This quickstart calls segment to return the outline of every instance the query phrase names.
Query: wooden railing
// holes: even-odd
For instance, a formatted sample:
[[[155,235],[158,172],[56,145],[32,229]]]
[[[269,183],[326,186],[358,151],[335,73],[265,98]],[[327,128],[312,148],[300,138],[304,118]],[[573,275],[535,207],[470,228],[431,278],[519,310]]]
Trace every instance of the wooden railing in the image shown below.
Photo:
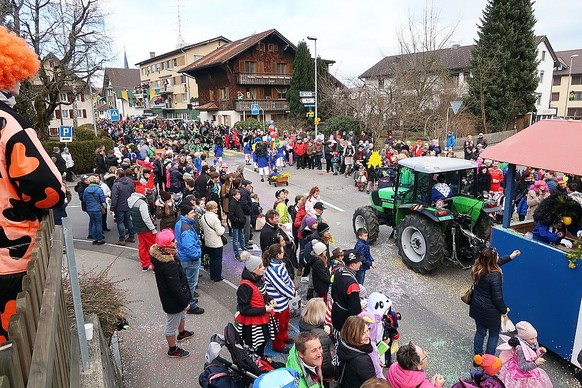
[[[258,73],[238,73],[237,76],[237,84],[242,85],[290,85],[292,76],[285,74]]]
[[[265,99],[258,99],[260,100],[255,100],[235,101],[235,110],[240,112],[245,111],[251,112],[251,104],[258,104],[261,115],[265,111],[271,112],[274,111],[281,111],[285,112],[289,110],[289,105],[288,101],[283,99],[279,100]]]
[[[31,387],[70,387],[71,374],[79,374],[79,362],[71,358],[72,345],[71,324],[67,316],[62,278],[63,250],[63,231],[61,226],[54,226],[52,217],[46,216],[41,223],[36,239],[27,273],[22,280],[22,291],[16,297],[16,312],[10,319],[8,329],[9,340],[0,346],[0,388],[8,381],[11,388]]]

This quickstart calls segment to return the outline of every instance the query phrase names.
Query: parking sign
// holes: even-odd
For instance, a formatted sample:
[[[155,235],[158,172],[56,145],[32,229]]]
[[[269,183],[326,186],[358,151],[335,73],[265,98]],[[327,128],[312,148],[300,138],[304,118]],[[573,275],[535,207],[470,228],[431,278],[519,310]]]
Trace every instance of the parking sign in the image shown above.
[[[60,133],[59,131],[60,137],[60,142],[72,142],[73,134],[73,130],[72,126],[60,126]]]

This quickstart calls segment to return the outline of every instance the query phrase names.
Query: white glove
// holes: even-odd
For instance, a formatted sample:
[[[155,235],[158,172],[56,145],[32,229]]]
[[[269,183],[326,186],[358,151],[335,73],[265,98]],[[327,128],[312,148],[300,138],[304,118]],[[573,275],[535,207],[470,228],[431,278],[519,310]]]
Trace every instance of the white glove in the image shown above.
[[[560,244],[563,245],[568,248],[572,248],[572,242],[566,239],[561,239]]]
[[[582,238],[582,230],[579,230],[577,233],[577,237],[580,238]]]

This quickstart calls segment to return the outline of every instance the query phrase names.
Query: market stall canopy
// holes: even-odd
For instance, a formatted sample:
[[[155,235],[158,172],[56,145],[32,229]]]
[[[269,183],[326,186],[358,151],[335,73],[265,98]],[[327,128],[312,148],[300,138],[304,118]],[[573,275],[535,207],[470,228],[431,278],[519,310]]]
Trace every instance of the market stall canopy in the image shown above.
[[[480,155],[483,158],[520,165],[582,176],[582,158],[581,154],[582,136],[582,121],[568,120],[541,120],[501,142],[486,148]]]

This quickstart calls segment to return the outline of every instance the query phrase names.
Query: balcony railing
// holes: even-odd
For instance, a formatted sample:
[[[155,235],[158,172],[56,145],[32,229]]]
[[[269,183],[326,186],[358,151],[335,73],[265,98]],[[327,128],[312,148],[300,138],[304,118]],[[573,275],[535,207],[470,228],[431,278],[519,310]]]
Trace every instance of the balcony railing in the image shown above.
[[[257,73],[238,73],[237,76],[237,84],[242,85],[290,85],[292,76],[284,74]]]
[[[270,112],[275,111],[289,111],[289,104],[287,100],[277,100],[265,99],[256,100],[235,101],[235,110],[240,112],[245,111],[251,111],[251,104],[258,104],[261,111],[266,111]]]

